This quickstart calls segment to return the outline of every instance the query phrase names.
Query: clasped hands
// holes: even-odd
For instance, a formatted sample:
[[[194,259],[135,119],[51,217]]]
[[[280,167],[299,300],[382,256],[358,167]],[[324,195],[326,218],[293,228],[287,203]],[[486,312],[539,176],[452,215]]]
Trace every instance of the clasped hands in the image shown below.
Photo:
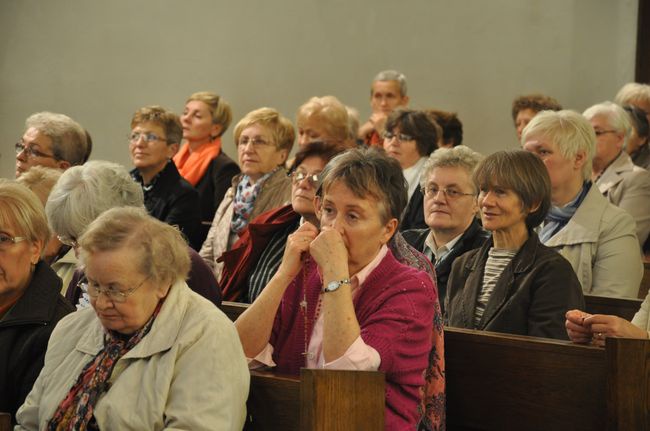
[[[292,234],[288,236],[285,250],[282,262],[278,271],[283,271],[288,277],[292,278],[296,276],[302,266],[303,257],[308,254],[312,257],[319,267],[324,270],[332,268],[347,268],[348,260],[348,251],[342,236],[336,229],[329,227],[324,227],[319,231],[317,227],[306,221]]]
[[[565,324],[570,340],[576,343],[590,343],[594,345],[604,347],[606,337],[639,338],[639,339],[648,338],[648,333],[630,322],[617,316],[596,314],[594,315],[578,310],[571,310],[566,313],[566,320]]]

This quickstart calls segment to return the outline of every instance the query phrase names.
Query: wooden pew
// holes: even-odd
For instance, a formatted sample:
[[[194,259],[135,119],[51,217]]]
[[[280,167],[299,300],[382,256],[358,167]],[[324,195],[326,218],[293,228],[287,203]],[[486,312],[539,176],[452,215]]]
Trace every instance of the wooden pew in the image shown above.
[[[552,340],[451,328],[445,328],[445,343],[447,395],[447,430],[499,430],[503,429],[552,430],[650,430],[650,340],[608,339],[605,349]]]
[[[591,314],[602,314],[615,315],[631,321],[633,317],[640,308],[642,300],[638,299],[628,299],[614,298],[590,295],[585,295],[585,299],[586,307],[585,311]]]
[[[230,320],[234,322],[240,314],[244,312],[248,306],[248,304],[236,302],[226,301],[222,301],[221,309],[230,319]]]
[[[12,430],[11,420],[11,416],[9,413],[1,412],[0,413],[0,431],[8,431]]]
[[[379,372],[302,369],[300,378],[279,375],[272,373],[252,371],[250,392],[247,404],[247,422],[244,430],[280,430],[284,431],[299,430],[384,430],[385,389],[384,374]]]

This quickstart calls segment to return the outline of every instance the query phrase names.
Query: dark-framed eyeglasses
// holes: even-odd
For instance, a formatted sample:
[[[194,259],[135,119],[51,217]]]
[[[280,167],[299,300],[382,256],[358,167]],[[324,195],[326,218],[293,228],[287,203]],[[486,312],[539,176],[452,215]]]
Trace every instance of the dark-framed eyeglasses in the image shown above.
[[[154,133],[132,132],[128,137],[130,143],[137,143],[142,137],[146,143],[150,143],[160,141],[165,142],[167,138],[162,138]]]
[[[383,135],[384,139],[389,141],[395,138],[399,142],[411,141],[414,140],[414,139],[415,138],[410,135],[405,134],[401,133],[397,134],[392,132],[387,131],[383,133]]]
[[[476,193],[465,193],[458,190],[454,188],[440,188],[435,185],[431,184],[424,187],[422,187],[421,190],[424,195],[430,197],[434,197],[441,191],[445,197],[451,200],[457,199],[463,196],[476,196]]]
[[[16,155],[20,154],[22,151],[26,156],[26,157],[31,159],[36,158],[51,158],[58,161],[58,158],[51,154],[46,154],[40,151],[35,149],[31,146],[27,146],[22,142],[18,141],[15,145],[15,149]]]
[[[26,237],[18,236],[12,237],[6,234],[2,233],[0,233],[0,249],[4,250],[7,249],[11,246],[19,242],[27,240],[27,238]]]
[[[103,287],[96,283],[90,281],[85,278],[79,281],[78,286],[82,291],[87,293],[90,298],[95,299],[102,293],[114,303],[124,303],[130,295],[131,295],[143,285],[151,276],[147,276],[144,280],[135,287],[124,290],[121,290],[112,286]]]
[[[311,174],[301,171],[294,171],[288,175],[290,175],[294,184],[297,184],[306,179],[313,188],[317,189],[320,185],[321,179],[319,174]]]

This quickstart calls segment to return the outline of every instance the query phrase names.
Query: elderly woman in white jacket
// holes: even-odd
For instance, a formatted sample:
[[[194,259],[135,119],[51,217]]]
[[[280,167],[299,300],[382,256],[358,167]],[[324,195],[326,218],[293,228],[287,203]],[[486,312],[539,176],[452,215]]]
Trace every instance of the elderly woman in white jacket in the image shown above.
[[[523,130],[522,141],[523,148],[538,155],[545,164],[551,180],[551,194],[552,206],[539,232],[539,237],[543,244],[560,252],[571,264],[581,284],[584,293],[593,295],[636,298],[643,273],[643,268],[634,220],[628,213],[608,202],[591,180],[592,167],[596,138],[593,127],[583,116],[573,111],[564,110],[559,112],[545,111],[537,114]]]
[[[95,220],[79,240],[81,261],[88,281],[83,287],[89,295],[92,307],[71,314],[56,327],[49,344],[43,369],[17,416],[17,430],[104,429],[158,430],[167,428],[201,430],[239,430],[243,427],[249,383],[248,369],[234,325],[211,303],[189,289],[185,281],[190,265],[187,246],[178,230],[149,216],[142,209],[122,207],[109,210]]]

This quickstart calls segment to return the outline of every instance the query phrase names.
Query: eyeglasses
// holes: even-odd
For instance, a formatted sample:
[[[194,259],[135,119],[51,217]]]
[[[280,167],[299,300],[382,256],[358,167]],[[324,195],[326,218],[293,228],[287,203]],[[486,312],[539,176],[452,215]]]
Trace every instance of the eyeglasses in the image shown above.
[[[38,158],[36,157],[45,158],[51,158],[57,160],[56,156],[43,153],[37,150],[32,147],[25,146],[22,142],[16,142],[15,147],[16,156],[22,152],[29,158]]]
[[[10,246],[19,242],[27,240],[27,238],[25,237],[15,236],[17,237],[12,237],[6,234],[0,234],[0,249],[4,250],[9,248]]]
[[[84,278],[78,283],[78,287],[88,294],[91,298],[96,299],[102,293],[114,303],[124,303],[131,294],[132,294],[144,284],[150,277],[148,276],[137,286],[126,290],[120,290],[112,286],[104,287],[89,281]]]
[[[153,133],[149,133],[133,132],[128,137],[129,141],[132,143],[138,142],[142,137],[146,143],[150,143],[158,141],[166,141],[166,139],[162,138],[157,135]]]
[[[385,140],[390,140],[394,138],[396,138],[398,142],[400,142],[411,141],[415,139],[411,136],[406,134],[401,133],[397,134],[390,132],[386,131],[388,132],[384,132],[383,136]]]
[[[265,140],[257,137],[253,139],[251,139],[247,137],[242,137],[237,143],[238,147],[243,148],[247,146],[248,144],[252,144],[253,148],[257,149],[262,147],[264,146],[271,145],[271,142]]]
[[[307,179],[309,183],[312,187],[317,188],[320,186],[320,178],[319,174],[310,174],[300,171],[295,171],[289,174],[292,178],[294,184],[297,184],[306,179]]]
[[[69,246],[73,248],[77,248],[78,247],[78,243],[76,238],[67,236],[65,235],[57,235],[57,239],[63,244],[67,246]]]
[[[604,135],[610,133],[618,133],[618,131],[616,130],[595,130],[595,135],[598,136]]]
[[[464,193],[458,190],[451,188],[447,188],[441,189],[434,185],[430,185],[420,188],[425,196],[433,197],[437,195],[441,191],[446,198],[453,200],[461,197],[462,196],[476,196],[476,193]]]

